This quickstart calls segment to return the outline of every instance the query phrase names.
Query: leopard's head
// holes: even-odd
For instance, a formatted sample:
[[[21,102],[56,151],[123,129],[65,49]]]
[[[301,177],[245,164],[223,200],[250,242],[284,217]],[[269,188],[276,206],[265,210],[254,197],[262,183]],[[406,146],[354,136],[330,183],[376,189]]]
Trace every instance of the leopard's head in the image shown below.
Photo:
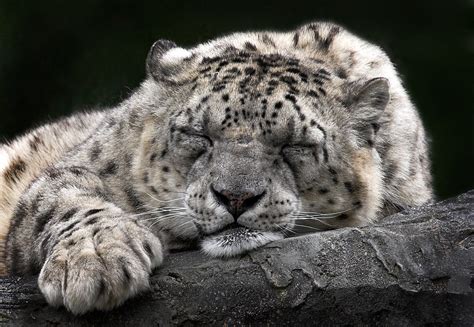
[[[242,41],[240,48],[236,43],[215,45],[209,44],[190,50],[181,49],[168,41],[157,41],[148,58],[148,78],[143,87],[143,94],[153,94],[147,101],[159,126],[152,125],[153,139],[142,157],[148,179],[145,187],[158,216],[156,224],[179,238],[198,238],[205,253],[215,256],[230,256],[242,253],[297,232],[336,227],[365,224],[374,218],[380,205],[380,172],[378,155],[373,149],[374,138],[379,126],[377,122],[389,100],[389,88],[386,78],[352,81],[339,77],[334,66],[323,59],[272,49],[250,40]]]

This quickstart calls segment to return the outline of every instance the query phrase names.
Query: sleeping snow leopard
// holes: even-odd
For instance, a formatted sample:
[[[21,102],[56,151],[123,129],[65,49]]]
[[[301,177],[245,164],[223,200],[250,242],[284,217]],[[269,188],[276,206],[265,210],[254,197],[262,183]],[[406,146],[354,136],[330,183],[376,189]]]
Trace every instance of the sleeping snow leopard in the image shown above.
[[[164,254],[171,249],[197,243],[210,256],[226,257],[235,256],[296,233],[318,229],[366,225],[389,213],[431,201],[432,191],[426,136],[420,119],[387,55],[378,47],[363,40],[334,24],[316,22],[289,32],[234,33],[186,50],[169,41],[159,40],[152,46],[146,62],[147,77],[131,97],[114,108],[76,115],[36,129],[0,147],[0,234],[3,272],[14,275],[39,273],[39,286],[50,305],[62,305],[75,314],[113,308],[149,286],[149,273],[162,263]]]

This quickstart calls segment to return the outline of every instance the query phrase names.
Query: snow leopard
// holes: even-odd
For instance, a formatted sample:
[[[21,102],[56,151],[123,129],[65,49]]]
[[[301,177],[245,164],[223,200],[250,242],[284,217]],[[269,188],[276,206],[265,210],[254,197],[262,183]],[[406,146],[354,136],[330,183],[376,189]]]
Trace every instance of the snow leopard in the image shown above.
[[[38,275],[38,285],[50,305],[65,307],[74,314],[111,309],[149,287],[149,276],[171,250],[195,246],[212,257],[237,257],[272,242],[298,234],[336,228],[368,225],[380,218],[408,207],[425,204],[433,198],[427,137],[419,115],[387,54],[379,47],[360,38],[338,25],[326,22],[313,22],[289,32],[262,31],[230,34],[190,48],[183,48],[168,40],[158,40],[152,45],[146,60],[146,78],[130,96],[115,107],[77,114],[32,130],[0,147],[0,233],[1,273],[12,275]]]

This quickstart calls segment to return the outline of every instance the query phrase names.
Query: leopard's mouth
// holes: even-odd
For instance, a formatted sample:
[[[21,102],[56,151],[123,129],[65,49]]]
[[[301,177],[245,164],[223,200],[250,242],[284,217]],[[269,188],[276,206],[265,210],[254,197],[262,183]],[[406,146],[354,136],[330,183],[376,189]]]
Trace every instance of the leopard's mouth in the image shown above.
[[[222,229],[212,234],[206,236],[201,242],[201,249],[207,254],[214,257],[230,257],[239,255],[260,247],[277,240],[285,238],[282,233],[250,229],[235,223],[233,223],[226,226]]]
[[[212,236],[222,234],[226,232],[236,230],[236,229],[247,228],[235,222],[230,224],[229,224],[222,228],[208,235],[208,236]]]

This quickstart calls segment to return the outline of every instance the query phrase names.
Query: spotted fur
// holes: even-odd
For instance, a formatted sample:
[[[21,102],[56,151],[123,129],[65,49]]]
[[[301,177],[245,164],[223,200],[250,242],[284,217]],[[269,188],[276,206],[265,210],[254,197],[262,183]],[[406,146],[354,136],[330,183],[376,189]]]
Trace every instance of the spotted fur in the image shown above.
[[[95,309],[109,309],[148,287],[148,273],[162,262],[165,249],[197,242],[210,256],[234,256],[300,231],[363,225],[376,221],[381,216],[430,201],[432,197],[430,170],[426,138],[420,119],[387,55],[379,48],[330,23],[312,23],[288,33],[264,32],[232,34],[189,49],[180,48],[171,41],[160,40],[154,44],[147,58],[147,77],[133,95],[115,108],[76,116],[44,126],[0,147],[0,250],[3,257],[1,272],[12,274],[39,274],[39,285],[49,304],[65,306],[76,314]]]

